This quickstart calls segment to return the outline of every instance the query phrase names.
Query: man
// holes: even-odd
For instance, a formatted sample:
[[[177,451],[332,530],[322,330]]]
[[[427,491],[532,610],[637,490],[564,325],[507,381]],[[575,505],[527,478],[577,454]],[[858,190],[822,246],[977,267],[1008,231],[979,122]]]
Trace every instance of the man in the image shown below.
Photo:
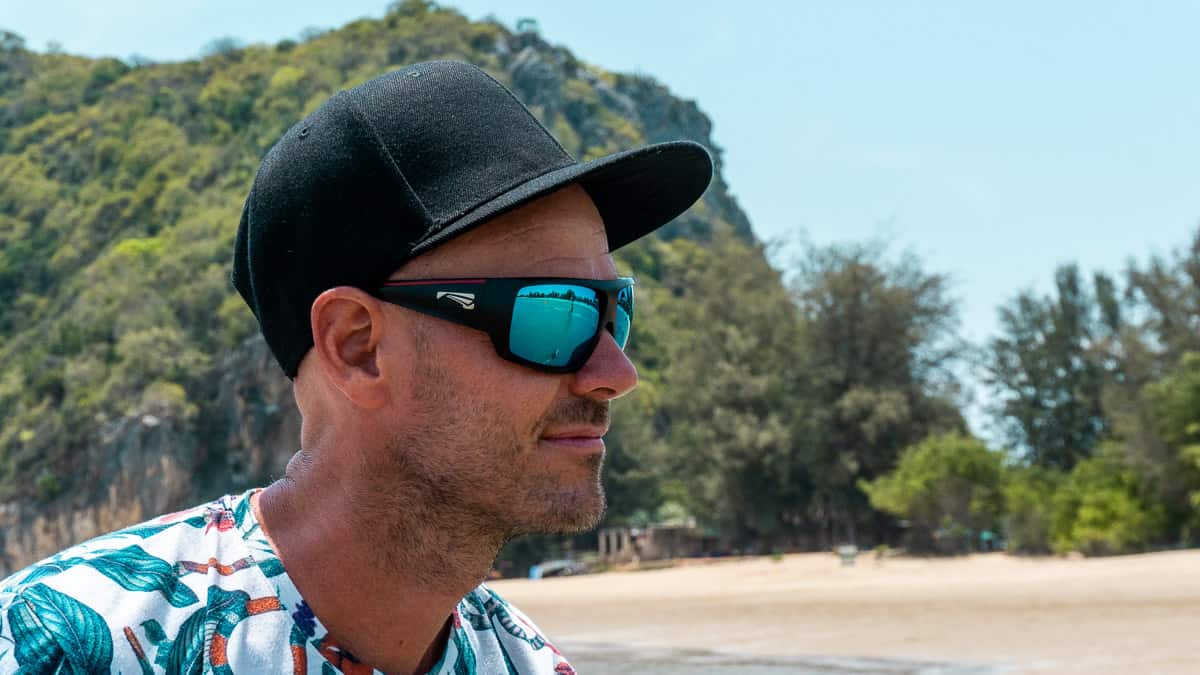
[[[339,94],[286,133],[265,157],[243,209],[235,250],[233,281],[258,320],[267,343],[289,377],[303,421],[299,449],[279,482],[80,544],[0,582],[0,672],[215,672],[572,673],[570,665],[528,619],[481,583],[503,542],[522,533],[583,531],[597,524],[605,505],[599,478],[610,402],[635,387],[638,375],[623,351],[633,312],[633,280],[618,278],[610,251],[663,225],[698,199],[711,178],[711,161],[702,147],[690,142],[665,143],[577,164],[506,89],[472,65],[436,62],[413,65]]]

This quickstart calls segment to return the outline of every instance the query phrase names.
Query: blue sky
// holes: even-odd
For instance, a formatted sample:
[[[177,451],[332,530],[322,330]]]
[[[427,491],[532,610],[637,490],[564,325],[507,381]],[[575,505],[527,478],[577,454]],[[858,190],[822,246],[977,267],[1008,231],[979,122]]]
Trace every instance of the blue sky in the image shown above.
[[[961,303],[965,336],[980,341],[995,331],[996,307],[1022,288],[1048,289],[1056,264],[1076,260],[1087,270],[1119,270],[1131,255],[1140,259],[1183,244],[1200,221],[1200,2],[824,2],[564,2],[560,0],[461,1],[445,3],[476,19],[491,13],[511,27],[519,17],[535,17],[545,38],[606,69],[651,74],[682,97],[694,99],[713,121],[715,140],[724,150],[726,178],[761,238],[804,236],[817,243],[883,236],[921,256],[928,270],[949,273]],[[251,43],[292,37],[308,26],[335,27],[355,18],[382,15],[386,2],[356,0],[331,2],[198,0],[144,1],[0,0],[0,25],[24,35],[34,49],[56,39],[68,52],[125,56],[136,52],[160,61],[190,58],[214,37],[230,35]]]

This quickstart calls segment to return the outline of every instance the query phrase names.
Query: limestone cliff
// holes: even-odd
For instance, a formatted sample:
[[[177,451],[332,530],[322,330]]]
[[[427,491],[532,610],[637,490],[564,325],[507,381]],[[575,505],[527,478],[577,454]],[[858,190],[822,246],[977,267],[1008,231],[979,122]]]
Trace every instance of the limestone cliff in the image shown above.
[[[293,400],[291,384],[283,375],[260,336],[246,341],[238,350],[224,358],[217,370],[218,381],[201,422],[193,424],[149,413],[124,417],[100,430],[81,462],[95,470],[95,479],[75,487],[67,494],[49,503],[37,499],[19,500],[0,505],[0,577],[71,544],[212,498],[265,483],[280,475],[298,444],[300,417]]]

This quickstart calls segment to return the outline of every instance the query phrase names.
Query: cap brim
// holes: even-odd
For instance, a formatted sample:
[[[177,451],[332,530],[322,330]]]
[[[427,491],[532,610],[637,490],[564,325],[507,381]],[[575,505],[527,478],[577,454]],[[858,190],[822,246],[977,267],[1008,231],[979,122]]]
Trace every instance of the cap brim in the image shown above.
[[[412,254],[418,254],[483,222],[569,184],[578,183],[589,193],[605,224],[610,252],[666,224],[685,211],[701,197],[711,181],[713,168],[711,157],[702,145],[689,141],[672,141],[621,152],[554,170],[530,180],[478,206],[414,246]]]

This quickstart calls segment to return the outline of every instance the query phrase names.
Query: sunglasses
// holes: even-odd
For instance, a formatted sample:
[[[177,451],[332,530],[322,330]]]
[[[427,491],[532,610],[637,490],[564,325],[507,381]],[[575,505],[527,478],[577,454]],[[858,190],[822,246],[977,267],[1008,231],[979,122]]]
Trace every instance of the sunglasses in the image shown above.
[[[489,335],[499,357],[547,373],[569,373],[578,371],[590,357],[606,329],[623,351],[628,340],[633,312],[633,278],[625,277],[609,280],[550,277],[508,278],[442,279],[390,281],[376,291],[376,297],[391,303],[485,332]]]

